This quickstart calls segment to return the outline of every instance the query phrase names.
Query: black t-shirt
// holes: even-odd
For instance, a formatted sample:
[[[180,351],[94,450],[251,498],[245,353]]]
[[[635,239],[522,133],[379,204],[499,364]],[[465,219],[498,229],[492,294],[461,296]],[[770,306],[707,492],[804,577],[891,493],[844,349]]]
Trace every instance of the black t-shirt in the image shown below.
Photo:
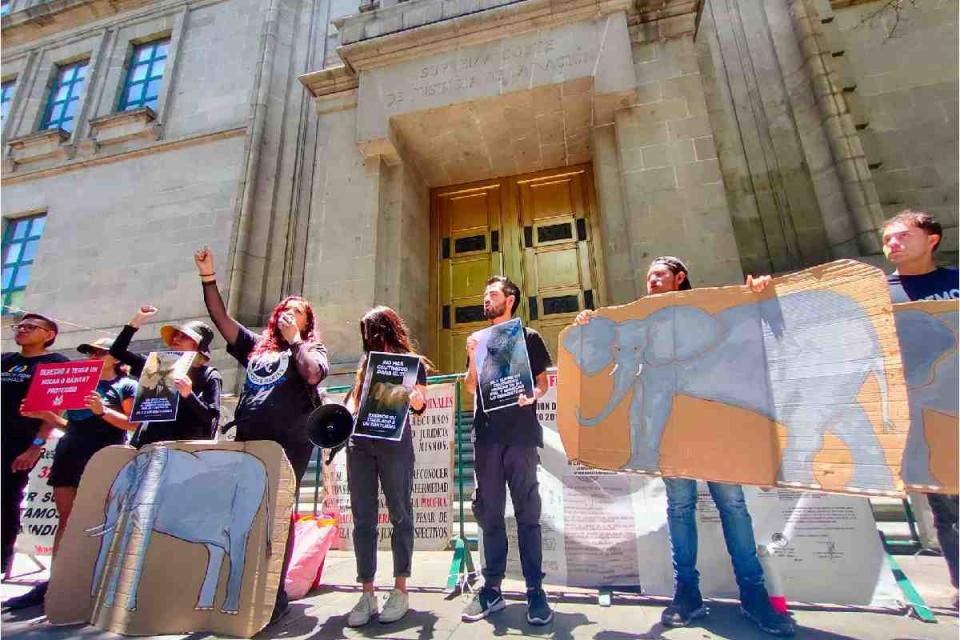
[[[928,274],[908,276],[894,273],[887,276],[892,302],[899,303],[923,300],[943,300],[960,299],[960,277],[958,277],[958,269],[954,267],[940,267]]]
[[[0,414],[2,418],[1,439],[4,460],[11,460],[28,448],[36,437],[42,421],[37,419],[27,418],[20,415],[19,408],[22,401],[27,394],[34,370],[38,364],[69,362],[68,358],[60,354],[52,353],[27,358],[16,352],[2,354],[0,368]]]
[[[311,447],[305,424],[307,417],[319,400],[316,387],[308,384],[299,371],[290,349],[255,356],[251,355],[259,337],[248,329],[241,327],[235,342],[227,347],[228,352],[246,367],[246,377],[234,418],[237,429],[237,440],[273,440],[282,446]],[[322,343],[306,343],[297,348],[311,350],[322,355],[326,371],[326,349]]]
[[[479,399],[475,398],[474,418],[473,422],[476,445],[495,444],[519,446],[543,447],[542,428],[537,417],[537,403],[522,407],[515,405],[487,413],[482,410]],[[545,372],[552,363],[550,355],[542,338],[535,330],[524,327],[525,338],[529,361],[535,385],[537,376]]]
[[[123,444],[126,438],[126,432],[110,424],[103,418],[94,414],[88,409],[79,409],[66,411],[67,424],[66,431],[62,440],[74,441],[82,441],[86,443],[104,445]],[[137,382],[131,378],[124,376],[119,376],[111,380],[99,380],[96,390],[103,398],[104,406],[118,411],[123,412],[123,401],[134,398],[137,387]]]

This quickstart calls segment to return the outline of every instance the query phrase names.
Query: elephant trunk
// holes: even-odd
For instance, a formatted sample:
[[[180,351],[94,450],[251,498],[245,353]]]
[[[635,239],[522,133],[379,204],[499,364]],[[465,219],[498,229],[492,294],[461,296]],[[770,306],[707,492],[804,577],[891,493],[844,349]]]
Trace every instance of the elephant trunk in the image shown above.
[[[614,388],[606,405],[600,413],[592,417],[583,416],[578,408],[578,421],[582,426],[593,427],[607,419],[610,415],[623,400],[629,390],[633,388],[642,371],[643,365],[638,363],[617,363],[610,375],[615,377]]]

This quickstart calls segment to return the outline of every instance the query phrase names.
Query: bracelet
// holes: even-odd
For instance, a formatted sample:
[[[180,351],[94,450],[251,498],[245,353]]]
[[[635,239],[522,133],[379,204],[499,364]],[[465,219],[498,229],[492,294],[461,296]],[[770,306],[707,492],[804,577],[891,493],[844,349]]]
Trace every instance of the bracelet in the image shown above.
[[[32,445],[40,447],[45,445],[46,444],[46,440],[42,438],[37,437],[32,441]]]
[[[207,285],[216,285],[217,282],[215,278],[208,280],[201,280],[201,284],[204,286]]]
[[[214,272],[207,274],[200,273],[199,276],[199,277],[203,278],[204,277],[211,277],[216,275],[216,274],[215,270]]]

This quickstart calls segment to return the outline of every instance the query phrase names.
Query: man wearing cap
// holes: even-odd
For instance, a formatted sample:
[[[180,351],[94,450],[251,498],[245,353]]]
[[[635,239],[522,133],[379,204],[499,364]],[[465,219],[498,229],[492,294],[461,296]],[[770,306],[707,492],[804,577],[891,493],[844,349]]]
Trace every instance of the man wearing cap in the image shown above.
[[[139,448],[150,443],[179,440],[208,440],[214,437],[220,415],[220,395],[222,380],[220,373],[207,364],[211,357],[210,348],[214,335],[212,329],[201,321],[191,321],[182,324],[161,326],[160,330],[161,338],[170,349],[178,351],[194,351],[198,353],[187,375],[176,379],[175,383],[181,396],[181,401],[175,421],[141,423],[130,443]],[[144,304],[135,314],[128,325],[124,326],[109,352],[120,361],[130,366],[132,375],[139,377],[147,360],[146,356],[130,352],[128,348],[135,333],[143,324],[157,313],[157,308]]]
[[[103,363],[96,389],[84,398],[86,408],[66,410],[65,417],[51,411],[42,411],[24,414],[63,429],[64,433],[56,447],[48,481],[52,488],[59,519],[54,541],[53,552],[55,556],[70,517],[82,475],[88,463],[96,453],[107,446],[124,444],[127,432],[135,427],[128,421],[137,387],[136,382],[127,376],[123,366],[108,353],[113,340],[103,337],[92,343],[81,344],[76,349],[86,357]],[[41,582],[25,594],[6,600],[2,606],[12,609],[21,609],[43,604],[48,582]]]
[[[19,352],[3,353],[0,368],[0,414],[2,418],[0,449],[2,453],[2,468],[0,510],[0,536],[2,540],[2,571],[6,572],[13,558],[15,541],[20,529],[20,506],[30,471],[39,459],[47,437],[53,426],[42,420],[21,415],[19,408],[27,392],[36,366],[40,364],[66,362],[65,356],[47,350],[55,341],[58,331],[57,323],[41,314],[27,313],[14,326],[14,340],[20,348]]]

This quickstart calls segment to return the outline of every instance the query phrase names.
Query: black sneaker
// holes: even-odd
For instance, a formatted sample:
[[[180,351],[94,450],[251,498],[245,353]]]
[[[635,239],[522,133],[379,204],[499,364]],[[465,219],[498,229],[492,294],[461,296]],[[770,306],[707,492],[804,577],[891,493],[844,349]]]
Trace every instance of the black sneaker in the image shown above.
[[[475,595],[473,599],[470,603],[464,610],[461,617],[464,622],[473,622],[485,618],[491,614],[504,609],[506,604],[499,589],[495,589],[491,587],[483,586]]]
[[[549,606],[545,592],[542,588],[533,588],[527,590],[527,599],[528,605],[527,620],[529,624],[540,626],[545,625],[550,623],[553,617],[553,612]]]
[[[758,626],[763,631],[770,634],[783,637],[792,637],[795,633],[795,623],[791,617],[777,612],[770,603],[768,592],[763,586],[755,586],[747,589],[741,589],[741,612]]]
[[[661,623],[668,627],[685,627],[694,619],[705,617],[708,613],[708,609],[704,605],[698,586],[678,582],[675,589],[675,593],[672,602],[663,612],[661,616]]]
[[[2,603],[2,607],[6,609],[18,610],[43,605],[48,586],[48,582],[45,581],[38,584],[29,591],[19,596],[10,598]]]

